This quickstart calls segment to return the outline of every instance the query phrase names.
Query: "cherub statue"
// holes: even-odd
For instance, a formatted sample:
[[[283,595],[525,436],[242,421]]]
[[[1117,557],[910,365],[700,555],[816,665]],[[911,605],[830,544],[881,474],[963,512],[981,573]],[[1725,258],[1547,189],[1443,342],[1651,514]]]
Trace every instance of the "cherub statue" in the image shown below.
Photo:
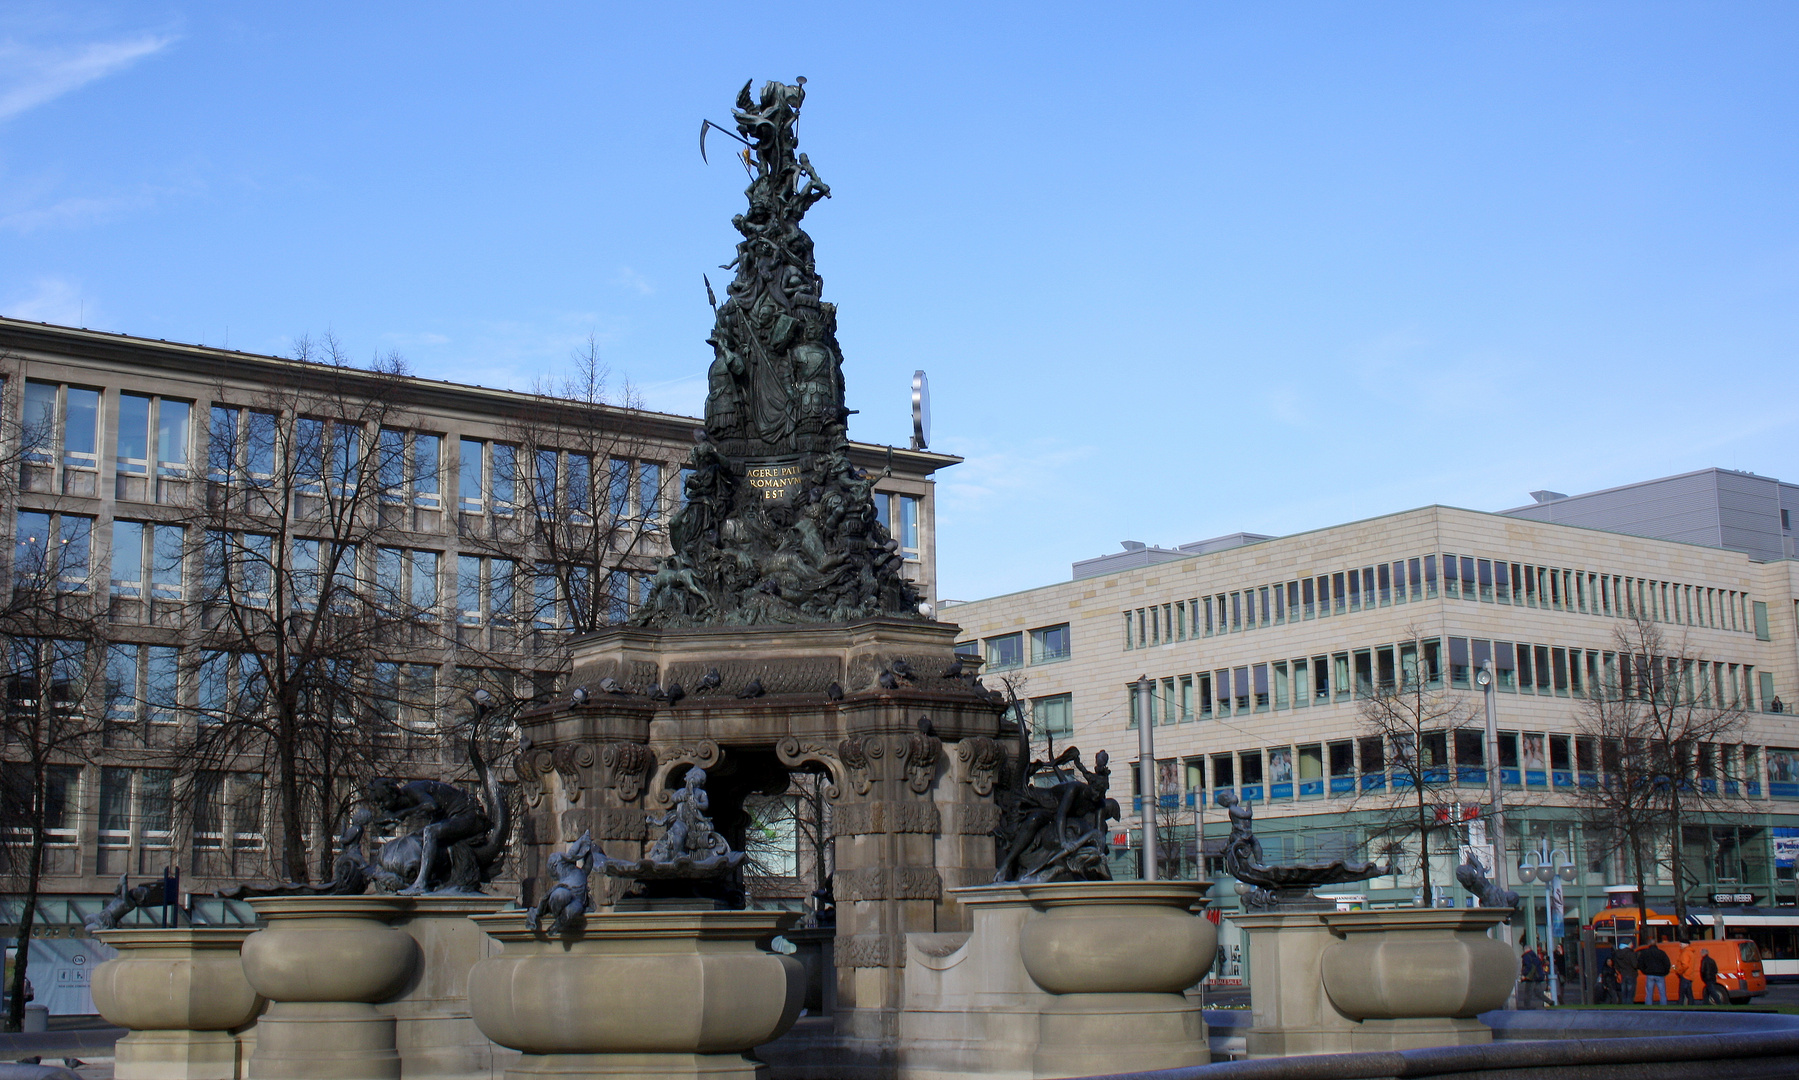
[[[550,854],[548,862],[549,873],[558,881],[527,914],[527,924],[535,931],[541,929],[541,920],[546,911],[553,915],[549,930],[551,936],[561,935],[568,923],[585,915],[592,906],[589,878],[594,866],[596,851],[590,830],[584,832],[566,851]]]

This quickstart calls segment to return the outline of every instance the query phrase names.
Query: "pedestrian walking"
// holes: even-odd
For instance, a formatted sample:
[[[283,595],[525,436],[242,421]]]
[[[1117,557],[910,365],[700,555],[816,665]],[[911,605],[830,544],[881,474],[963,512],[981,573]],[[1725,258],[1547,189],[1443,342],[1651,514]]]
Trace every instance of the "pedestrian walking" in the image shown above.
[[[1537,951],[1526,946],[1521,957],[1520,968],[1519,1009],[1535,1009],[1541,1007],[1543,1000],[1543,990],[1545,979],[1545,969],[1542,958]]]
[[[1678,1004],[1685,1005],[1696,1004],[1698,1000],[1695,996],[1696,990],[1701,998],[1704,992],[1701,974],[1701,963],[1706,954],[1703,944],[1695,941],[1687,943],[1682,949],[1679,963],[1675,971],[1678,978]]]

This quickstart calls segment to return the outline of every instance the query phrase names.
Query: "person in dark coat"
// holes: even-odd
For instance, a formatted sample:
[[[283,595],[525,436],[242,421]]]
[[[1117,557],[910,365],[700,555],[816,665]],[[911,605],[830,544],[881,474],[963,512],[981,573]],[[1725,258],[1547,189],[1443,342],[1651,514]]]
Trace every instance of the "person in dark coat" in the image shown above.
[[[1661,1004],[1668,1005],[1666,979],[1673,969],[1671,957],[1653,941],[1638,951],[1638,968],[1647,980],[1645,1004],[1656,1004],[1658,997]]]
[[[1618,1000],[1622,1003],[1628,1004],[1636,1002],[1638,986],[1638,961],[1636,952],[1627,943],[1621,943],[1613,950],[1611,962],[1616,972],[1620,995]]]

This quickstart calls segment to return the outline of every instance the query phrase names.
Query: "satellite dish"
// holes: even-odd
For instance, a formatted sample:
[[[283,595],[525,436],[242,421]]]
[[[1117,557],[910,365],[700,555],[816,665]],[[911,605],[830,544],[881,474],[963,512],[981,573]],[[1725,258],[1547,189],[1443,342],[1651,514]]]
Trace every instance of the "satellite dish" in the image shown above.
[[[913,431],[911,450],[922,450],[928,447],[931,421],[928,382],[924,370],[916,370],[912,382],[911,392]]]

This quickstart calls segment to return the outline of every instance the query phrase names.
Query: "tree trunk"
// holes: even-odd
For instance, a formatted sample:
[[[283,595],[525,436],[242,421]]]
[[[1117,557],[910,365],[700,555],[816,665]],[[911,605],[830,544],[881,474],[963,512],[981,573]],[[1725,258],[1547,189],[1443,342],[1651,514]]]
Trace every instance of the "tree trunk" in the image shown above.
[[[289,881],[306,884],[310,879],[304,843],[301,800],[299,796],[298,761],[292,733],[293,724],[284,725],[287,736],[278,749],[279,777],[279,808],[282,836],[282,871]]]
[[[35,920],[35,910],[39,892],[45,835],[43,805],[43,778],[41,768],[35,782],[33,833],[28,861],[26,885],[16,937],[17,943],[15,966],[8,991],[9,1002],[5,1031],[21,1032],[26,1002],[23,993],[29,959],[30,939]]]
[[[1673,869],[1675,932],[1677,940],[1686,941],[1689,937],[1686,922],[1687,905],[1684,890],[1683,814],[1678,793],[1678,780],[1671,798],[1672,821],[1671,826],[1672,864]]]

